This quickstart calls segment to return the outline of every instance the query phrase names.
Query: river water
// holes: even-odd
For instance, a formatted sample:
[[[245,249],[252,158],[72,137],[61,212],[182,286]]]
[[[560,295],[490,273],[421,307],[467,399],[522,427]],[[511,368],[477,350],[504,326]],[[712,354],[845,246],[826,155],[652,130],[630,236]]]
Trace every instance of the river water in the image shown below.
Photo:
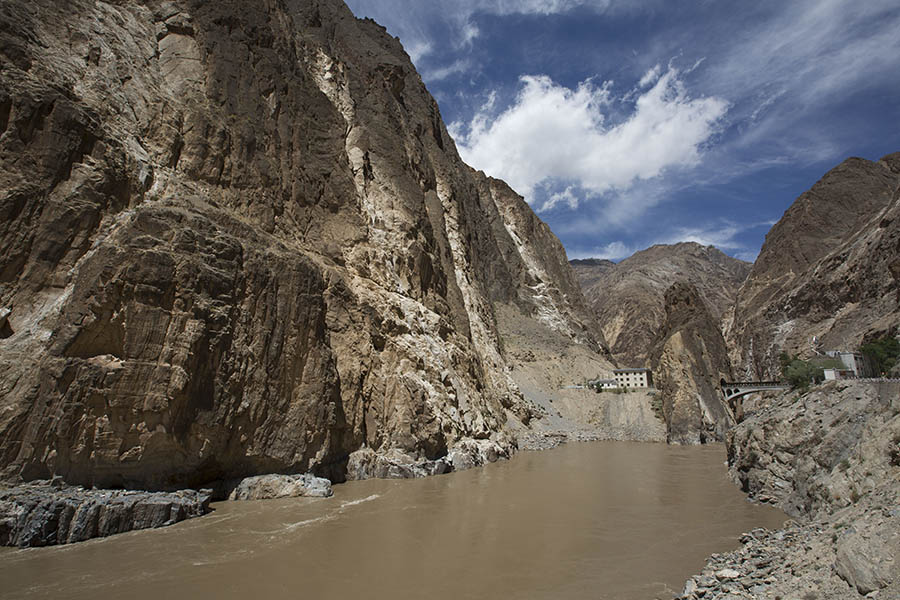
[[[334,498],[217,503],[213,514],[169,527],[52,548],[0,551],[0,598],[140,599],[204,598],[252,600],[285,599],[613,599],[617,600],[669,598],[680,590],[686,578],[700,570],[709,554],[737,548],[739,534],[755,527],[779,528],[786,516],[773,508],[750,504],[726,476],[723,446],[686,447],[620,442],[574,443],[546,452],[529,452],[479,469],[416,480],[372,480],[335,486]]]

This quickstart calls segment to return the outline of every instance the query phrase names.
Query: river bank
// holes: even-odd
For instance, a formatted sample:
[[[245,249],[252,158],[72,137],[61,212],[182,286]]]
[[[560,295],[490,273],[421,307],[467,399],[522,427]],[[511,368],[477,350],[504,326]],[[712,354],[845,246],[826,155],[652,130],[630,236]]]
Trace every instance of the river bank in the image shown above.
[[[743,547],[732,553],[712,555],[701,573],[688,580],[680,597],[684,600],[762,598],[841,600],[864,597],[895,600],[900,598],[900,384],[844,381],[821,385],[805,394],[787,393],[736,426],[728,435],[729,474],[753,500],[778,506],[793,517],[782,530],[754,530],[742,538]]]
[[[752,505],[727,477],[724,446],[682,447],[626,442],[567,444],[546,452],[520,452],[511,459],[441,476],[402,480],[371,479],[334,486],[334,497],[214,503],[212,514],[168,527],[50,548],[0,551],[0,589],[17,599],[64,597],[76,599],[191,597],[295,599],[300,594],[323,598],[420,598],[424,590],[435,599],[516,597],[525,598],[636,600],[671,597],[710,554],[737,547],[740,532],[758,527],[778,527],[785,515],[772,507]]]
[[[348,456],[346,479],[352,481],[371,479],[410,479],[472,469],[511,457],[518,451],[548,450],[567,442],[630,441],[661,442],[665,440],[665,426],[653,413],[650,393],[597,394],[589,390],[560,390],[552,396],[541,392],[539,386],[523,379],[529,399],[542,416],[527,427],[512,429],[490,439],[463,439],[452,446],[445,456],[433,460],[396,450],[379,453],[364,447]],[[0,490],[0,544],[24,547],[72,543],[132,530],[161,527],[206,514],[210,500],[234,499],[233,492],[243,484],[240,479],[210,482],[200,491],[189,489],[172,492],[89,489],[67,485],[58,477],[52,482],[30,482]],[[240,499],[259,499],[330,494],[330,481],[312,476],[268,474],[245,479]],[[300,485],[293,479],[304,477]],[[319,493],[327,484],[328,492]]]

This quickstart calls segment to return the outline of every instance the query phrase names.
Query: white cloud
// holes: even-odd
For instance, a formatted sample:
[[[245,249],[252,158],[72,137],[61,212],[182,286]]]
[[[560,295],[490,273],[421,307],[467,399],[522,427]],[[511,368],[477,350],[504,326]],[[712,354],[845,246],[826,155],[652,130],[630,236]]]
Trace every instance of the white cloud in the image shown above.
[[[747,229],[731,223],[727,223],[717,227],[695,228],[680,228],[669,237],[659,243],[672,244],[680,242],[694,242],[706,246],[712,245],[721,250],[736,250],[741,249],[745,247],[734,239],[737,234]]]
[[[598,246],[582,251],[576,251],[568,253],[569,260],[577,259],[596,258],[617,261],[630,256],[636,252],[636,249],[628,246],[620,241],[615,241],[602,246]]]
[[[422,75],[423,79],[432,82],[440,81],[457,74],[466,72],[471,69],[471,64],[469,60],[459,59],[448,65],[431,69],[423,70]]]
[[[569,186],[560,192],[552,193],[540,209],[544,211],[550,210],[560,203],[567,205],[571,209],[577,209],[579,202],[578,198],[573,191],[574,190],[573,186]]]
[[[640,81],[638,85],[641,89],[645,87],[656,82],[659,78],[661,74],[661,66],[657,64],[657,65],[647,71]]]
[[[900,66],[900,8],[895,0],[797,0],[782,4],[766,18],[741,22],[738,29],[723,31],[715,50],[706,40],[707,52],[718,55],[698,79],[707,93],[727,95],[736,106],[732,116],[739,124],[742,134],[733,141],[734,148],[753,148],[756,156],[781,157],[795,165],[832,161],[846,157],[844,139],[855,134],[855,126],[832,120],[827,127],[822,127],[823,114],[846,102],[848,98],[874,86],[900,88],[896,75]]]
[[[357,17],[370,16],[387,26],[393,35],[398,35],[416,65],[421,67],[420,60],[435,50],[429,42],[430,34],[423,28],[424,24],[440,22],[449,30],[451,45],[458,49],[469,46],[481,34],[474,20],[477,15],[542,15],[563,14],[581,7],[600,13],[613,10],[632,11],[643,5],[657,0],[568,0],[455,0],[444,2],[413,0],[347,0],[348,4]]]
[[[628,190],[636,181],[655,178],[669,167],[696,165],[699,161],[702,147],[717,130],[717,124],[729,105],[719,97],[691,98],[674,67],[669,67],[650,89],[638,95],[630,115],[616,123],[607,123],[606,109],[613,101],[610,82],[598,86],[588,79],[573,90],[556,84],[547,76],[525,76],[521,78],[522,87],[513,104],[497,115],[493,115],[493,107],[484,106],[466,127],[454,126],[461,155],[471,165],[506,181],[531,202],[536,186],[548,180],[567,182],[594,196],[613,190]]]
[[[432,52],[432,44],[426,40],[420,39],[412,39],[409,43],[404,45],[405,50],[409,55],[412,62],[416,64],[420,61],[422,57]]]

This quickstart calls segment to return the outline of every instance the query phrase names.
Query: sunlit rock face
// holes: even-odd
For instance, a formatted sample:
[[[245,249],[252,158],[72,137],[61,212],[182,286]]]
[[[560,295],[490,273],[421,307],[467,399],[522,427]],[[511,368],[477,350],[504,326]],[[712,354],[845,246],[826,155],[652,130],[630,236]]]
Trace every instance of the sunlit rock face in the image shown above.
[[[0,3],[0,307],[9,312],[0,332],[0,464],[7,479],[61,477],[71,483],[105,486],[170,487],[271,472],[312,472],[342,480],[350,453],[364,449],[433,463],[464,442],[497,457],[515,448],[508,426],[536,416],[508,373],[517,360],[503,342],[504,328],[527,322],[607,367],[561,244],[512,189],[462,164],[433,100],[398,42],[372,21],[356,19],[340,0],[237,2],[92,1]]]
[[[734,414],[721,395],[718,384],[722,379],[731,380],[732,374],[723,337],[714,318],[695,287],[679,281],[665,292],[666,320],[654,340],[651,358],[660,394],[670,443],[693,444],[723,440],[728,429],[735,424]]]
[[[733,311],[726,321],[726,337],[735,369],[744,378],[769,379],[778,375],[778,356],[783,351],[804,356],[814,353],[811,343],[815,336],[821,349],[853,349],[869,339],[895,333],[900,320],[900,156],[895,153],[874,162],[858,158],[849,158],[826,174],[809,190],[797,198],[768,234],[759,256],[739,293]]]
[[[573,267],[602,333],[615,359],[624,366],[644,366],[653,351],[652,345],[666,319],[666,293],[670,286],[679,282],[691,282],[716,322],[731,309],[739,289],[750,270],[751,264],[731,257],[712,246],[705,246],[691,241],[670,245],[656,245],[641,251],[618,263],[594,259],[572,261]]]

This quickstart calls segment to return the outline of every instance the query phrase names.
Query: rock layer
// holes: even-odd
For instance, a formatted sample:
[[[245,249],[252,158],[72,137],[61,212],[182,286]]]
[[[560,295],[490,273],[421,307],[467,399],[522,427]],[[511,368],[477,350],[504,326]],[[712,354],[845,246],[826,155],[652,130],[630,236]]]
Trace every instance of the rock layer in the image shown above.
[[[114,490],[88,490],[78,487],[69,487],[57,479],[51,482],[36,482],[0,491],[0,545],[32,547],[72,543],[134,530],[165,526],[207,513],[209,509],[210,494],[208,490],[199,492],[188,490],[166,493],[155,493]]]
[[[600,365],[606,365],[560,243],[510,188],[462,164],[432,99],[399,43],[374,22],[356,19],[339,0],[266,0],[260,3],[137,0],[112,3],[0,2],[0,306],[10,309],[0,346],[0,463],[8,480],[61,476],[73,484],[151,488],[178,487],[272,472],[312,472],[343,480],[350,454],[365,447],[382,456],[397,451],[421,461],[436,461],[474,440],[512,452],[516,440],[503,431],[509,420],[528,422],[535,414],[508,374],[516,359],[504,346],[498,311],[553,333]]]

